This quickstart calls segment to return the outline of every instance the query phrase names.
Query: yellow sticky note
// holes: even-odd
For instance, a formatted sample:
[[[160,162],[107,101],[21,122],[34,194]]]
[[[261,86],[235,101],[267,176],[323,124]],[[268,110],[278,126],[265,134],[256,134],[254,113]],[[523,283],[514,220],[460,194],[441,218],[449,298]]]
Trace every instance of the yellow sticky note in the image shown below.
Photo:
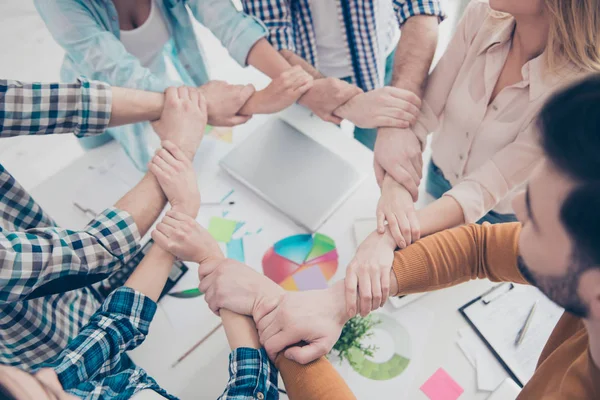
[[[229,220],[222,218],[218,217],[214,217],[210,219],[208,231],[213,236],[216,241],[226,243],[230,241],[233,234],[236,228],[237,221]]]

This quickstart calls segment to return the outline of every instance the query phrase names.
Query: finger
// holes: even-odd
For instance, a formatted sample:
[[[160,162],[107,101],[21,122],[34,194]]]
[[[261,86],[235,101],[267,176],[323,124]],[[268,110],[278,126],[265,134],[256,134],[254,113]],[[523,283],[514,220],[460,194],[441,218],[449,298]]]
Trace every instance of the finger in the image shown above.
[[[324,115],[321,119],[325,120],[324,121],[333,123],[337,125],[340,125],[343,120],[343,119],[332,114],[326,114],[328,115]]]
[[[200,281],[199,286],[199,290],[204,293],[208,292],[209,288],[212,287],[216,279],[215,275],[211,274],[215,271],[215,266],[210,267],[206,267],[202,264],[198,269],[198,274]]]
[[[257,329],[260,336],[276,319],[277,312],[271,312],[267,314],[259,316],[254,316],[255,321]]]
[[[350,268],[346,275],[345,282],[345,292],[347,312],[349,317],[354,317],[357,313],[357,276],[353,268]]]
[[[386,213],[386,217],[390,231],[396,243],[396,245],[402,249],[406,247],[406,242],[401,232],[398,220],[393,212],[388,212],[390,213]]]
[[[163,149],[160,149],[155,157],[159,157],[163,160],[170,166],[175,166],[178,162],[178,161],[171,152],[172,151],[168,148],[163,146]],[[170,146],[169,146],[172,150],[174,148]],[[167,144],[167,141],[165,141],[165,144]]]
[[[380,307],[381,303],[382,296],[381,281],[381,270],[377,267],[372,270],[371,275],[372,297],[372,303],[369,311],[375,311]]]
[[[213,313],[218,316],[219,314],[219,308],[216,303],[215,300],[215,291],[216,290],[211,287],[209,287],[207,291],[204,294],[204,299]]]
[[[185,221],[192,218],[185,214],[171,209],[172,210],[167,211],[165,215],[170,217],[178,221]]]
[[[171,217],[167,215],[164,216],[161,222],[161,223],[171,227],[172,228],[176,230],[180,228],[180,222]]]
[[[274,356],[288,346],[297,343],[299,339],[295,339],[294,337],[283,331],[281,331],[265,341],[264,347],[268,354],[270,358],[274,358]]]
[[[188,88],[189,95],[189,99],[190,99],[193,105],[198,105],[199,99],[200,96],[198,91],[194,88]]]
[[[156,155],[152,158],[152,163],[156,165],[167,174],[175,174],[175,169],[169,163],[167,160],[173,160],[172,156],[164,149],[160,149]]]
[[[398,222],[399,228],[400,226],[400,231],[405,240],[406,246],[410,245],[412,242],[412,237],[411,232],[410,223],[405,213],[395,215]]]
[[[273,321],[273,323],[272,323],[265,328],[260,334],[260,342],[263,346],[264,345],[266,341],[281,331],[281,327],[279,323],[274,323],[277,321]]]
[[[175,232],[175,229],[172,227],[168,225],[161,223],[160,223],[156,226],[156,230],[162,233],[166,236],[170,238],[172,237]]]
[[[161,248],[166,251],[168,251],[169,247],[169,241],[168,237],[156,229],[152,231],[151,236],[155,243]]]
[[[245,123],[249,121],[252,117],[251,115],[246,116],[244,115],[236,115],[225,120],[223,126],[228,127],[230,127],[240,125]]]
[[[256,91],[255,87],[251,84],[248,84],[243,87],[240,92],[239,95],[238,99],[241,105],[245,104],[247,101]]]
[[[422,101],[416,94],[410,91],[392,87],[389,87],[388,92],[389,94],[397,99],[403,100],[412,104],[420,109]]]
[[[390,291],[390,275],[389,271],[384,270],[381,274],[381,283],[382,297],[380,306],[383,307],[384,305],[387,301],[389,297]]]
[[[299,85],[295,90],[294,88],[293,94],[299,97],[306,92],[311,89],[313,85],[313,81],[309,81]]]
[[[420,238],[420,225],[419,221],[415,212],[412,212],[407,215],[410,224],[411,230],[411,235],[412,241],[413,243],[419,240]]]
[[[396,181],[404,187],[411,195],[414,202],[418,195],[418,187],[413,179],[411,175],[404,167],[399,165],[395,165],[390,172],[388,171]]]
[[[359,282],[358,286],[360,299],[360,313],[363,318],[368,315],[371,309],[372,301],[372,297],[371,280],[367,270],[363,268],[363,270],[359,272]]]
[[[188,100],[189,98],[189,91],[187,87],[185,86],[181,86],[177,88],[178,94],[179,99],[184,100]]]
[[[377,219],[377,227],[378,233],[382,234],[385,233],[385,216],[384,212],[380,211],[377,211],[376,215]]]
[[[418,184],[420,184],[420,179],[422,178],[423,168],[423,158],[422,153],[411,158],[411,162],[414,169],[418,178],[419,178]]]
[[[165,90],[165,99],[166,101],[175,102],[179,102],[178,88],[176,87],[170,87]]]
[[[390,127],[402,129],[406,129],[410,127],[410,122],[403,119],[399,119],[394,117],[388,116],[378,116],[376,119],[376,125],[379,127]]]
[[[189,160],[180,148],[180,147],[176,145],[173,142],[166,140],[161,143],[162,147],[166,149],[173,157],[179,161],[187,163]]]
[[[294,346],[290,348],[285,350],[284,355],[287,358],[300,364],[307,364],[327,354],[328,350],[324,345],[319,342],[314,342],[304,346]]]
[[[377,182],[379,186],[380,187],[381,187],[385,176],[385,171],[379,162],[375,159],[374,162],[374,169]]]
[[[148,168],[155,176],[158,180],[163,180],[167,178],[167,175],[159,166],[152,162],[150,162],[148,166]]]

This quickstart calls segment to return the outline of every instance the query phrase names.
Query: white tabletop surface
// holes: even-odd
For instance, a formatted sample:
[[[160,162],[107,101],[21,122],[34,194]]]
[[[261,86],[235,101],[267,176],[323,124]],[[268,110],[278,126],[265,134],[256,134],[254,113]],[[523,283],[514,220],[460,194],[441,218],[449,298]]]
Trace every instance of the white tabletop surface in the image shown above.
[[[181,354],[174,354],[171,345],[173,331],[164,312],[159,309],[147,339],[132,355],[133,360],[144,368],[166,389],[184,399],[214,399],[222,392],[227,380],[227,364],[229,351],[222,327],[199,348],[173,369],[172,360]],[[474,281],[466,284],[432,293],[419,299],[414,304],[432,311],[434,319],[424,352],[413,382],[407,387],[398,388],[398,392],[411,399],[427,399],[419,388],[439,367],[443,367],[465,390],[462,399],[485,399],[490,393],[477,391],[475,372],[456,344],[457,330],[467,325],[456,309],[487,289],[491,284],[487,281]],[[332,282],[343,278],[346,266],[352,257],[355,247],[352,231],[353,223],[357,218],[373,217],[378,197],[378,190],[372,171],[372,153],[335,126],[322,122],[300,106],[295,106],[283,112],[282,116],[326,146],[352,162],[360,170],[365,172],[366,178],[362,185],[333,215],[319,231],[335,238],[340,256],[340,266]],[[304,232],[301,228],[223,172],[217,165],[219,159],[265,121],[267,117],[256,117],[250,122],[234,130],[234,145],[218,141],[211,137],[205,138],[196,157],[195,165],[199,175],[200,188],[206,187],[207,183],[218,181],[235,188],[238,198],[250,204],[253,212],[259,215],[265,221],[265,229],[281,235],[288,235]],[[90,218],[73,206],[72,200],[80,184],[85,181],[89,166],[97,166],[109,155],[123,151],[113,142],[88,152],[82,157],[34,189],[31,194],[60,225],[71,228],[82,228]],[[178,334],[193,336],[199,334],[192,331]]]

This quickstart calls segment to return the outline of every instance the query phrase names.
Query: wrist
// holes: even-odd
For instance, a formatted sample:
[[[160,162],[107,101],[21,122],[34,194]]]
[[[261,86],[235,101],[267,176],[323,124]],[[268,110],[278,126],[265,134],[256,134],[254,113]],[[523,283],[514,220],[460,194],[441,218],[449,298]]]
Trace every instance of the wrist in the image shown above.
[[[182,202],[174,201],[170,201],[172,210],[183,213],[192,218],[196,218],[199,210],[200,204],[196,201],[188,201]]]
[[[332,315],[337,322],[341,325],[344,325],[350,318],[348,314],[347,309],[345,298],[345,289],[344,280],[337,282],[325,290],[328,297],[327,303],[332,307]]]
[[[164,101],[165,97],[164,93],[149,92],[148,103],[148,121],[155,121],[161,118],[162,113],[164,108]]]
[[[261,319],[273,311],[281,301],[282,297],[286,294],[285,290],[275,283],[266,277],[262,277],[265,279],[265,284],[268,280],[268,285],[260,285],[255,288],[252,309],[252,316],[257,325]]]

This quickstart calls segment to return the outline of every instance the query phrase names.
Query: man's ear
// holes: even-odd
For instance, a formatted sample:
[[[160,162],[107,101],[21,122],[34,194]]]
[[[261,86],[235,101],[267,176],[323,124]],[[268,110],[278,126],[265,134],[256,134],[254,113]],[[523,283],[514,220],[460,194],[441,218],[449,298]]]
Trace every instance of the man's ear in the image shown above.
[[[600,266],[597,266],[586,271],[581,275],[579,283],[579,295],[583,303],[588,305],[589,309],[589,318],[600,323]]]

